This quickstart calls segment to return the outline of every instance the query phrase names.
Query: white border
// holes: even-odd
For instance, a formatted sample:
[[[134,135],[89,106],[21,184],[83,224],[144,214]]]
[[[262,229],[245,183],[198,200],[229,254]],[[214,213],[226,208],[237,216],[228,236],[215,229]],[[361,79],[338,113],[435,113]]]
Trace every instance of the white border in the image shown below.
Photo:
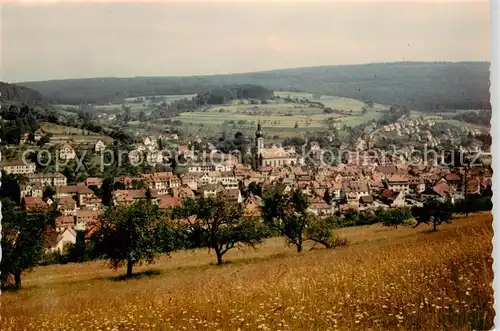
[[[0,4],[0,81],[2,81],[2,77],[3,59],[3,49],[2,45],[3,41],[3,6],[4,5]],[[2,260],[2,249],[1,245],[2,231],[2,205],[0,201],[0,263]],[[0,188],[2,184],[1,179],[2,174],[0,169]],[[1,294],[1,285],[2,285],[0,280],[0,296]],[[0,153],[0,162],[2,157],[1,154],[1,150]],[[0,314],[0,321],[2,316]],[[1,268],[0,270],[0,276],[1,274]],[[0,108],[1,110],[1,106],[0,104]],[[1,307],[1,302],[0,305]]]
[[[496,230],[498,227],[498,217],[500,213],[499,205],[500,201],[497,189],[500,183],[499,173],[497,172],[497,168],[500,172],[500,161],[499,157],[500,153],[500,131],[497,129],[500,124],[500,117],[498,113],[500,110],[500,101],[499,94],[500,86],[499,82],[500,70],[500,55],[499,51],[500,27],[499,21],[500,11],[500,3],[496,0],[491,0],[490,5],[490,41],[490,80],[491,84],[490,89],[492,112],[491,127],[492,144],[491,148],[492,154],[493,182],[493,207],[492,211],[493,215],[493,227],[494,231],[493,242],[493,269],[494,273],[493,286],[495,297],[494,303],[495,317],[494,326],[497,331],[500,326],[500,283],[497,275],[500,275],[500,267],[499,263],[500,255],[499,237]]]

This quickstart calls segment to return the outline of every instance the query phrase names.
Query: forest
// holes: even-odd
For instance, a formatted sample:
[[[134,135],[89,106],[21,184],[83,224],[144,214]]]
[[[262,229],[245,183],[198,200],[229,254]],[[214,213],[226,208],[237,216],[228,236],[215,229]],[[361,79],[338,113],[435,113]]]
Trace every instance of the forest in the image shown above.
[[[122,102],[123,98],[150,95],[197,94],[206,92],[223,86],[253,84],[272,90],[299,91],[345,97],[391,105],[398,104],[409,108],[427,111],[450,109],[491,109],[489,90],[489,62],[484,62],[399,62],[386,63],[283,69],[262,72],[222,75],[178,77],[88,78],[19,83],[22,86],[34,89],[54,104],[101,104]]]
[[[27,106],[41,108],[46,109],[50,107],[48,101],[38,92],[32,89],[24,87],[19,85],[0,82],[0,105],[4,106],[8,106],[12,105],[21,106],[25,105]]]

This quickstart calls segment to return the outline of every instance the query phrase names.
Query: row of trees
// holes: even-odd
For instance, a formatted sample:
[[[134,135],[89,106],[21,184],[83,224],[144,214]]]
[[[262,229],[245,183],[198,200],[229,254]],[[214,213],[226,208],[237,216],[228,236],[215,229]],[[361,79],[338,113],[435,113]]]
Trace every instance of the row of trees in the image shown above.
[[[328,218],[328,222],[335,228],[351,227],[356,226],[370,225],[378,223],[381,223],[385,226],[397,228],[399,226],[406,225],[413,218],[412,209],[408,208],[378,208],[380,209],[372,210],[358,211],[350,208],[341,215],[339,211],[335,216]]]
[[[214,252],[217,264],[222,264],[224,255],[231,250],[244,245],[253,247],[269,236],[282,236],[301,253],[304,248],[304,243],[308,241],[329,248],[347,246],[347,240],[336,236],[333,231],[340,227],[366,225],[377,223],[392,227],[408,224],[414,218],[418,224],[432,224],[435,230],[442,223],[449,223],[453,212],[471,212],[492,207],[482,197],[465,208],[466,203],[451,204],[434,201],[426,202],[423,207],[382,209],[361,212],[349,210],[340,215],[329,217],[318,217],[308,211],[309,203],[308,197],[300,190],[285,191],[279,184],[262,192],[261,212],[251,216],[244,213],[243,206],[227,196],[205,197],[201,196],[184,200],[182,205],[163,212],[150,196],[131,205],[109,206],[96,224],[92,225],[93,233],[85,238],[85,232],[78,232],[76,245],[68,247],[63,258],[58,252],[49,255],[56,262],[80,262],[93,259],[108,259],[113,269],[126,265],[126,277],[132,276],[134,266],[144,263],[153,263],[159,254],[168,254],[176,250],[206,247]],[[3,286],[12,274],[16,287],[21,287],[21,274],[38,264],[50,262],[45,252],[49,245],[50,238],[55,234],[55,220],[58,215],[56,204],[48,211],[28,215],[24,209],[8,199],[2,199],[3,218],[1,276]]]
[[[213,250],[218,264],[222,264],[224,254],[241,244],[253,247],[267,237],[277,235],[285,237],[288,243],[296,246],[297,252],[302,252],[305,241],[311,241],[315,244],[320,244],[327,248],[346,246],[347,241],[334,235],[334,229],[344,226],[349,226],[349,221],[354,221],[354,225],[365,225],[377,223],[392,227],[409,224],[413,218],[417,221],[415,227],[422,223],[432,223],[435,231],[438,224],[450,222],[452,212],[461,212],[460,207],[456,207],[449,203],[442,203],[434,200],[426,202],[423,207],[380,209],[374,211],[361,213],[350,210],[340,217],[321,218],[307,211],[310,203],[307,196],[299,190],[285,192],[281,186],[274,186],[264,192],[260,215],[251,217],[244,215],[243,206],[223,195],[215,197],[188,199],[184,201],[182,205],[162,214],[156,205],[147,200],[141,201],[133,205],[108,208],[102,218],[99,230],[93,236],[94,249],[102,253],[100,257],[109,259],[115,268],[126,262],[127,266],[127,276],[131,276],[133,266],[141,261],[152,262],[157,254],[171,252],[178,249],[188,248],[207,247]]]
[[[237,85],[215,88],[210,91],[197,94],[193,99],[196,104],[201,106],[206,105],[216,105],[223,104],[232,100],[235,99],[249,98],[254,99],[264,99],[272,96],[272,91],[258,85],[245,84],[243,85]]]
[[[127,206],[121,205],[108,207],[103,214],[83,250],[80,233],[77,246],[81,248],[70,247],[68,251],[73,262],[90,259],[108,259],[114,269],[126,264],[128,278],[132,275],[134,266],[143,263],[152,263],[159,254],[167,254],[175,250],[207,247],[214,251],[218,265],[222,264],[224,255],[229,251],[241,245],[255,246],[265,238],[274,235],[283,235],[302,252],[302,242],[309,240],[331,247],[346,245],[345,241],[335,239],[329,225],[321,219],[306,212],[309,200],[301,191],[284,192],[280,189],[276,188],[266,193],[262,222],[260,216],[245,216],[242,205],[223,195],[215,197],[200,197],[185,200],[182,205],[166,212],[160,210],[150,197]],[[24,209],[8,199],[3,199],[4,223],[2,242],[4,257],[1,262],[2,284],[6,284],[9,275],[14,275],[16,287],[21,286],[21,273],[44,261],[43,254],[48,247],[48,233],[54,233],[56,213],[39,213],[28,215]],[[278,213],[272,212],[276,205]]]
[[[100,257],[109,259],[113,268],[126,264],[128,277],[132,275],[133,266],[141,262],[152,263],[158,254],[169,253],[177,249],[205,247],[210,248],[215,254],[217,264],[222,264],[224,255],[230,250],[243,245],[253,247],[269,236],[276,235],[285,236],[289,243],[296,246],[299,253],[303,250],[303,241],[310,240],[330,248],[346,245],[346,241],[335,237],[332,232],[333,228],[326,221],[307,212],[308,197],[298,190],[287,193],[276,187],[266,192],[262,209],[262,219],[258,216],[245,216],[243,206],[224,195],[206,198],[202,196],[184,201],[182,205],[162,214],[158,206],[147,199],[128,206],[116,206],[108,208],[102,217],[98,229],[92,236],[93,249],[100,253]]]

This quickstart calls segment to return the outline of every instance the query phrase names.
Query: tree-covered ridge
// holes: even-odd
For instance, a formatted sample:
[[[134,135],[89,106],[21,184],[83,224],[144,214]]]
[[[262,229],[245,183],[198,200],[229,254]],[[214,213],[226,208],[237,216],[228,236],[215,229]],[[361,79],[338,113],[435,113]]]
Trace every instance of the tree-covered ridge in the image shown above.
[[[0,105],[5,106],[15,105],[17,106],[26,105],[32,107],[38,107],[46,109],[49,108],[49,104],[42,95],[41,93],[32,89],[23,86],[1,82],[0,83]]]
[[[410,108],[426,110],[443,109],[490,109],[489,80],[489,63],[485,62],[434,63],[418,62],[399,62],[358,65],[330,66],[273,70],[264,72],[223,75],[179,77],[92,78],[88,79],[57,80],[38,82],[26,82],[19,85],[35,89],[55,104],[67,104],[121,102],[124,98],[148,95],[183,94],[193,94],[204,93],[217,87],[234,85],[253,84],[272,90],[295,90],[350,98],[386,104],[399,104]]]

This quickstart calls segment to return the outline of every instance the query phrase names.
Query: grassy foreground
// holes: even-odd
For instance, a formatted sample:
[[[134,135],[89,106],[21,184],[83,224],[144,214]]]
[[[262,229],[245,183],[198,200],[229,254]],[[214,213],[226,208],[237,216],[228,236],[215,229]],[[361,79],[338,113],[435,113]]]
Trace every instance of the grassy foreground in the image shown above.
[[[213,266],[214,256],[206,250],[177,252],[170,257],[162,257],[156,265],[137,268],[138,278],[122,282],[120,277],[125,270],[112,271],[102,262],[41,267],[26,275],[21,292],[7,292],[2,294],[0,330],[239,330],[345,330],[349,329],[378,330],[396,329],[407,330],[431,330],[442,329],[465,330],[484,330],[492,328],[494,315],[492,283],[492,214],[485,213],[457,219],[450,225],[443,225],[435,232],[430,232],[430,227],[389,229],[378,225],[338,230],[353,243],[348,247],[334,250],[318,249],[297,254],[279,238],[270,239],[257,249],[229,252],[227,259],[232,262],[221,266]]]

